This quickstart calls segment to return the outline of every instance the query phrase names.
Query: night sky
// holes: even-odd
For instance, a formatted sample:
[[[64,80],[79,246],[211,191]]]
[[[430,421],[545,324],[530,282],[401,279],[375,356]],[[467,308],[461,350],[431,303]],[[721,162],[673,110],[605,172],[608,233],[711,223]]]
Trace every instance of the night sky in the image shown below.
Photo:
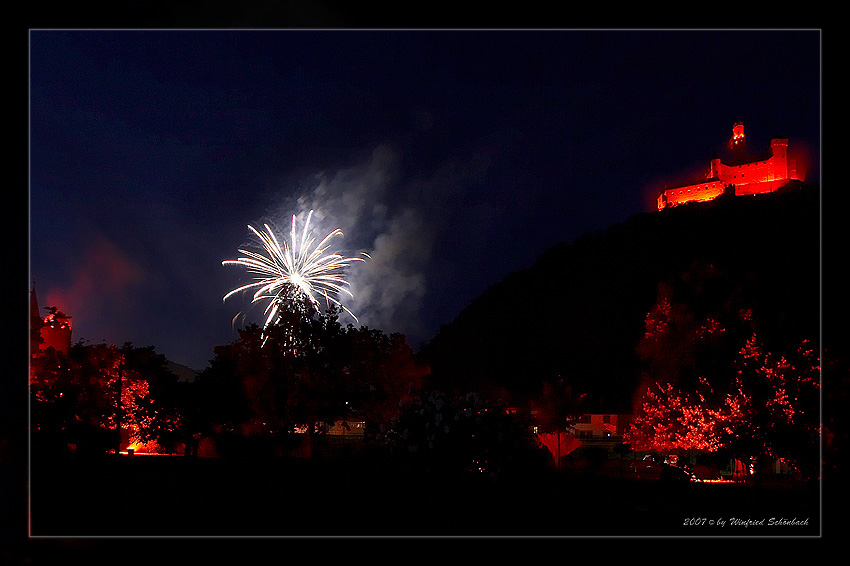
[[[41,306],[55,305],[72,317],[75,341],[153,346],[171,360],[201,370],[213,356],[213,347],[233,341],[241,324],[262,321],[262,305],[251,307],[248,297],[221,298],[249,278],[242,268],[221,265],[250,241],[247,225],[269,222],[285,235],[292,216],[312,209],[317,236],[340,227],[346,236],[334,243],[343,253],[369,252],[373,260],[353,266],[348,273],[355,299],[345,301],[365,326],[405,334],[414,348],[431,338],[475,297],[510,273],[530,266],[547,248],[651,210],[662,185],[705,173],[713,152],[722,149],[736,120],[744,121],[750,150],[762,152],[772,137],[789,137],[791,151],[804,150],[810,157],[808,180],[819,179],[821,104],[821,34],[818,30],[752,31],[231,30],[94,31],[32,30],[30,34],[30,272]],[[556,304],[557,297],[536,297],[521,299]]]

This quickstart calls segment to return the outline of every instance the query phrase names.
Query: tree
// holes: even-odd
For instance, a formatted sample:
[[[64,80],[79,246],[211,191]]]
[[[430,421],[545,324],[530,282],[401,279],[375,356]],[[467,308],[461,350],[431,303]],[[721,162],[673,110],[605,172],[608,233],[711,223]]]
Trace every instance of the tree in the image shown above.
[[[115,396],[117,392],[114,386],[118,368],[118,357],[116,348],[103,345],[87,346],[77,343],[71,347],[67,356],[49,349],[31,362],[31,423],[33,434],[33,448],[37,451],[63,451],[68,450],[95,453],[103,453],[117,444],[117,427]]]
[[[644,364],[640,388],[636,391],[635,418],[626,440],[637,449],[667,451],[695,450],[712,452],[723,449],[742,457],[749,457],[768,463],[783,458],[809,477],[818,463],[816,451],[819,433],[819,362],[811,341],[805,340],[791,353],[770,353],[758,329],[759,318],[743,299],[740,288],[713,265],[696,262],[678,281],[659,285],[658,301],[645,317],[645,333],[637,349]]]
[[[238,339],[229,345],[217,347],[211,366],[196,379],[197,393],[203,400],[197,412],[207,420],[206,428],[227,436],[232,440],[249,439],[282,447],[296,425],[306,426],[308,446],[312,447],[313,437],[338,420],[365,419],[371,431],[389,422],[400,399],[413,387],[419,387],[426,370],[416,364],[413,353],[402,334],[387,335],[379,330],[340,325],[335,307],[321,313],[305,302],[279,311],[277,321],[261,330],[256,324],[240,330]]]
[[[538,427],[538,437],[551,453],[557,465],[560,466],[560,459],[579,447],[583,443],[566,434],[566,429],[571,420],[579,414],[581,402],[584,396],[575,397],[571,385],[559,375],[555,379],[544,381],[542,389],[542,393],[534,404],[537,414],[535,421]]]
[[[182,424],[182,418],[177,390],[177,376],[168,369],[168,362],[165,356],[156,352],[154,347],[134,347],[128,342],[122,349],[123,360],[122,389],[122,406],[125,417],[121,425],[127,432],[127,440],[130,445],[149,445],[150,449],[171,453],[175,451],[179,442],[183,442],[187,440]]]
[[[74,431],[78,428],[76,411],[82,394],[80,381],[72,379],[69,362],[63,354],[51,348],[33,359],[30,366],[30,419],[32,446],[35,451],[61,452],[68,449],[69,445],[75,444]]]
[[[378,329],[348,327],[342,342],[341,359],[345,365],[343,370],[350,382],[348,389],[350,406],[367,422],[367,434],[387,429],[395,415],[400,401],[412,400],[413,393],[421,389],[428,370],[416,362],[414,353],[408,344],[404,335],[396,333],[388,335]]]
[[[641,364],[641,378],[638,390],[640,394],[657,382],[680,386],[686,390],[696,390],[701,378],[714,378],[725,373],[742,343],[756,328],[751,306],[741,300],[738,285],[717,265],[703,261],[695,261],[676,278],[659,283],[656,303],[645,316],[644,333],[636,348]]]
[[[68,449],[92,453],[121,450],[132,444],[148,442],[172,449],[177,440],[180,422],[178,410],[171,398],[176,378],[167,368],[167,360],[152,347],[138,348],[127,342],[120,348],[113,345],[101,344],[87,345],[79,342],[71,346],[67,356],[50,348],[31,364],[31,404],[35,446],[55,451]]]
[[[638,449],[668,452],[692,450],[710,452],[725,449],[743,460],[751,458],[763,465],[771,465],[778,457],[786,460],[805,477],[816,477],[819,462],[817,454],[820,433],[818,403],[819,382],[817,376],[819,365],[810,343],[805,342],[797,349],[794,363],[784,356],[765,353],[763,346],[754,335],[739,352],[739,356],[729,373],[735,375],[728,384],[701,378],[697,387],[691,391],[661,381],[647,388],[643,400],[625,440]]]
[[[725,445],[753,457],[764,466],[770,466],[777,458],[781,458],[797,469],[802,476],[809,478],[818,476],[820,462],[818,454],[821,426],[819,403],[820,385],[820,362],[811,341],[805,341],[791,354],[776,354],[768,351],[757,335],[753,335],[740,351],[736,364],[736,383],[740,384],[736,399],[740,400],[744,418],[738,419],[723,429]]]
[[[688,393],[669,383],[657,383],[647,388],[640,408],[625,436],[625,441],[639,450],[649,450],[663,452],[695,450],[713,452],[722,446],[719,430],[721,425],[742,416],[736,406],[724,403],[719,405],[706,403],[705,395],[711,387],[705,380],[701,380],[697,391]]]

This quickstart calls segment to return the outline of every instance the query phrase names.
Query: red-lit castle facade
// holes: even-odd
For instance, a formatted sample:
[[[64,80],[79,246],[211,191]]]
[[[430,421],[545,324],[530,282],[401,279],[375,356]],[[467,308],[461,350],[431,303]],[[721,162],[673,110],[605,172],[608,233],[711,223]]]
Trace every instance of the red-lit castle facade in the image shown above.
[[[731,158],[728,163],[723,163],[716,153],[710,163],[710,167],[705,179],[699,182],[667,188],[660,193],[657,199],[657,206],[659,210],[691,202],[703,202],[711,200],[728,192],[736,196],[761,194],[773,192],[793,180],[804,181],[804,172],[798,171],[797,160],[789,155],[788,150],[789,139],[775,138],[771,140],[769,152],[763,156],[754,158],[746,156],[746,140],[743,123],[738,122],[733,125],[733,133],[729,143]]]

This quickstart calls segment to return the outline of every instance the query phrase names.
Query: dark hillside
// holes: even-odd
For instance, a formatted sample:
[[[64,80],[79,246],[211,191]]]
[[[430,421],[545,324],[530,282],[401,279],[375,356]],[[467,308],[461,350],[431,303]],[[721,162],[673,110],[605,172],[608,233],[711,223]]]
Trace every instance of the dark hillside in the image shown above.
[[[542,383],[562,377],[576,393],[587,393],[594,401],[610,409],[627,408],[639,376],[639,362],[635,349],[644,331],[644,318],[658,298],[659,283],[678,283],[694,272],[694,266],[710,266],[721,282],[692,300],[694,309],[713,310],[731,302],[752,308],[761,338],[779,350],[797,345],[803,338],[819,338],[820,236],[819,185],[793,185],[771,194],[754,197],[725,197],[711,202],[638,215],[607,230],[552,247],[530,268],[510,275],[477,298],[420,351],[421,359],[431,365],[435,387],[488,390],[519,397],[538,394]]]

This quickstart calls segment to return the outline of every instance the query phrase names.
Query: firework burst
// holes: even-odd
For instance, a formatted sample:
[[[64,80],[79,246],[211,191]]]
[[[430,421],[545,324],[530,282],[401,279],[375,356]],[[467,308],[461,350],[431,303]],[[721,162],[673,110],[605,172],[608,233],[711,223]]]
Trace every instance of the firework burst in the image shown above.
[[[336,229],[324,237],[314,248],[315,239],[309,228],[312,211],[309,212],[299,241],[296,231],[296,215],[292,217],[290,242],[284,241],[282,247],[268,224],[264,224],[265,231],[260,231],[248,224],[249,229],[259,238],[267,255],[242,249],[237,250],[245,256],[234,260],[224,260],[221,265],[239,265],[247,268],[248,272],[256,275],[255,282],[235,288],[224,296],[223,301],[237,293],[255,288],[252,303],[269,300],[264,313],[266,317],[264,329],[277,320],[281,309],[292,295],[306,297],[317,310],[321,308],[320,299],[324,299],[326,305],[334,304],[357,320],[356,316],[339,301],[338,297],[342,292],[354,297],[348,288],[349,284],[343,277],[345,268],[355,261],[364,261],[369,255],[361,251],[362,257],[345,257],[337,253],[327,253],[332,238],[343,235],[342,230]]]

